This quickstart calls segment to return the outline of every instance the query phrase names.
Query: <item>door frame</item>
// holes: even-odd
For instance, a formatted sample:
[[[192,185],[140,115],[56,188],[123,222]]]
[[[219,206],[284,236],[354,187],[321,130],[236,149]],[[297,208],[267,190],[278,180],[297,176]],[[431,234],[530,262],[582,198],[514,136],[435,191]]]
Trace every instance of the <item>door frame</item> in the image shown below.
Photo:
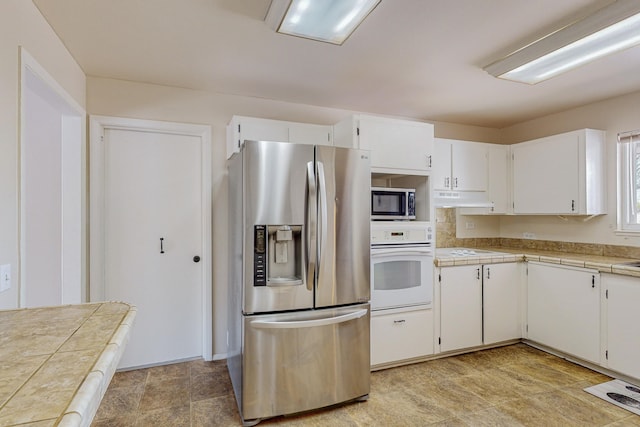
[[[17,270],[19,287],[18,307],[26,307],[27,285],[27,276],[26,229],[27,223],[25,202],[27,189],[25,188],[26,176],[25,153],[27,141],[27,92],[33,90],[56,105],[62,121],[62,128],[60,139],[62,154],[60,160],[62,167],[61,173],[62,193],[61,207],[62,211],[61,234],[61,304],[81,303],[88,301],[87,274],[87,228],[86,191],[87,186],[86,173],[86,111],[23,46],[19,46],[20,99],[19,104],[19,159],[18,166],[19,188],[19,224],[18,228],[19,254]],[[29,83],[29,74],[40,80],[42,86]]]
[[[90,271],[89,301],[103,301],[105,296],[104,270],[105,244],[104,211],[105,183],[104,179],[105,167],[104,162],[105,158],[103,141],[105,129],[148,132],[157,132],[198,137],[201,141],[201,198],[202,202],[201,223],[203,237],[202,242],[202,281],[201,286],[203,322],[202,351],[203,358],[208,361],[213,359],[212,285],[211,224],[212,215],[211,174],[211,126],[201,125],[94,115],[90,115],[90,209],[89,213],[90,229]]]

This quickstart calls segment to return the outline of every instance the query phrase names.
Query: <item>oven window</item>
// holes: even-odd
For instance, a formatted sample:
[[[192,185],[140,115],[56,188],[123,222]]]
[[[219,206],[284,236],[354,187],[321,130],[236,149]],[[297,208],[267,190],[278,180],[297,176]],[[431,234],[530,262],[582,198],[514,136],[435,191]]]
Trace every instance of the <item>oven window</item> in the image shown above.
[[[374,264],[374,290],[399,290],[421,286],[421,261],[402,260],[404,261],[389,261]]]
[[[373,194],[373,201],[372,212],[382,214],[402,214],[402,201],[403,197],[399,194]]]

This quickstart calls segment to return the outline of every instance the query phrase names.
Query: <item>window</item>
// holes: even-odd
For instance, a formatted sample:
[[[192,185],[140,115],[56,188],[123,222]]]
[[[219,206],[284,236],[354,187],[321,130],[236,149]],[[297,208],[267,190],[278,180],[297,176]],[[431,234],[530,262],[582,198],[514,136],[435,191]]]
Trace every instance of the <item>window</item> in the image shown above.
[[[618,190],[619,199],[618,200],[619,213],[618,218],[618,226],[621,231],[627,231],[640,232],[640,130],[618,134],[619,181]]]

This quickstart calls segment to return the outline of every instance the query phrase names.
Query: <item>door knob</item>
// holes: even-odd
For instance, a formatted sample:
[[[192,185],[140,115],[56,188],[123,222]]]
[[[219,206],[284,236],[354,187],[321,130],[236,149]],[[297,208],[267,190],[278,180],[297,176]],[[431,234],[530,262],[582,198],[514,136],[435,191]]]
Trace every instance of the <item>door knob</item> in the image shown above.
[[[198,255],[194,256],[193,261],[197,263],[198,262],[199,262],[201,258],[199,257],[201,256],[196,256]]]

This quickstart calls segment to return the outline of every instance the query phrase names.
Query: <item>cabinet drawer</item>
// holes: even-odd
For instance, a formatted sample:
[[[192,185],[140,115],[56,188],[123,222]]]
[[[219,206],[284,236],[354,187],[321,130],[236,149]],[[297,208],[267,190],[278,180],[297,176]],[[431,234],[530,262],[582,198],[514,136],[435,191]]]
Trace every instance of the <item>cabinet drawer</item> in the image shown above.
[[[371,320],[371,365],[383,364],[433,354],[433,311],[428,309],[399,312],[395,311],[391,313],[372,312]]]

